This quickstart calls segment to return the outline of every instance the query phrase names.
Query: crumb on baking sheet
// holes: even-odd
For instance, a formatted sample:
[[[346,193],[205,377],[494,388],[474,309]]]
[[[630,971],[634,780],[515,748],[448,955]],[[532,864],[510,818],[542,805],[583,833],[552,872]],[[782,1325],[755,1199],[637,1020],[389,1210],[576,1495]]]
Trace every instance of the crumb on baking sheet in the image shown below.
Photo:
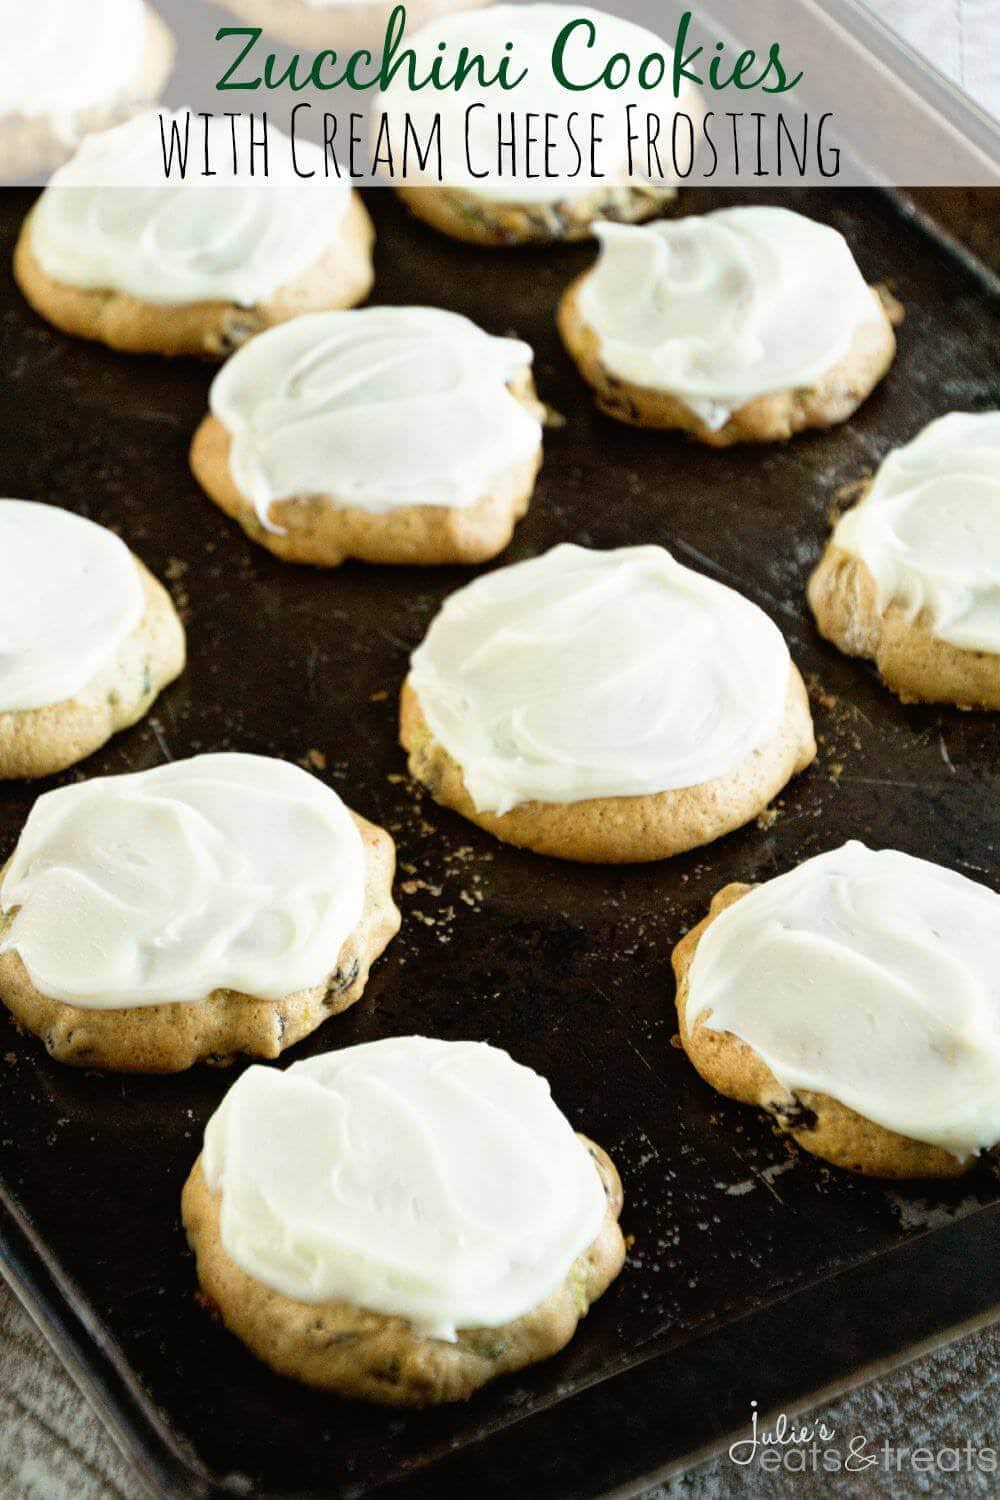
[[[299,759],[298,764],[304,769],[309,770],[324,771],[327,767],[327,757],[320,749],[311,748]]]
[[[756,820],[756,825],[759,830],[764,831],[771,829],[781,816],[781,808],[775,804],[764,809],[758,816]]]

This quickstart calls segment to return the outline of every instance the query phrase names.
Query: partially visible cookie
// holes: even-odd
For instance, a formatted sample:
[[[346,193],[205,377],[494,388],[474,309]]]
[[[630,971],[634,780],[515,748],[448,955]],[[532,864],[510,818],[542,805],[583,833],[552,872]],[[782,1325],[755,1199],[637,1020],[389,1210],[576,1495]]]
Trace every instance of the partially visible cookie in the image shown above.
[[[505,548],[529,503],[541,457],[541,412],[530,377],[531,348],[517,340],[490,336],[459,314],[433,308],[380,307],[301,318],[256,339],[225,366],[211,388],[211,412],[195,435],[191,453],[192,471],[211,499],[241,524],[249,536],[284,560],[333,567],[350,557],[377,563],[447,564],[484,562]]]
[[[859,503],[839,520],[808,586],[808,598],[821,634],[847,654],[873,659],[884,682],[905,701],[949,702],[968,709],[1000,709],[1000,411],[952,413],[929,424],[916,438],[884,459]]]
[[[783,440],[806,428],[827,427],[847,420],[886,373],[895,355],[895,338],[889,314],[877,289],[867,286],[843,237],[836,230],[786,209],[756,206],[727,209],[638,228],[620,225],[597,225],[601,249],[597,265],[570,286],[559,305],[558,320],[563,339],[603,412],[631,425],[680,430],[710,446]]]
[[[709,842],[755,818],[791,778],[811,763],[816,752],[806,690],[778,630],[757,607],[734,591],[677,563],[663,548],[648,545],[601,552],[565,544],[533,560],[493,572],[450,596],[413,657],[401,701],[400,736],[412,774],[439,801],[505,841],[549,856],[586,862],[619,863],[662,859]]]
[[[65,162],[87,134],[108,129],[157,101],[173,66],[174,39],[156,12],[141,0],[33,0],[29,3],[6,4],[3,13],[4,43],[0,56],[0,185],[42,178]]]
[[[655,33],[614,14],[579,5],[571,13],[560,3],[496,4],[476,15],[446,14],[407,39],[418,60],[417,77],[422,78],[441,57],[456,58],[463,46],[489,59],[502,59],[514,78],[527,71],[515,87],[519,118],[537,121],[537,144],[524,133],[512,158],[497,143],[511,136],[513,125],[503,126],[496,83],[480,84],[472,72],[458,91],[444,92],[411,87],[406,70],[400,70],[374,103],[375,114],[386,116],[401,140],[408,118],[418,139],[429,139],[438,119],[442,159],[432,156],[423,170],[411,160],[404,175],[393,179],[400,196],[414,215],[455,239],[487,246],[574,241],[592,236],[596,221],[638,222],[661,214],[677,195],[674,180],[652,180],[630,162],[627,146],[628,109],[639,109],[644,94],[636,79],[646,57],[664,54],[670,67],[671,50]],[[607,114],[603,147],[591,148],[577,108],[578,98],[556,78],[552,62],[557,42],[570,25],[562,50],[567,76],[597,77],[593,36],[604,58],[615,56],[616,75],[629,68],[629,79],[610,88],[597,81],[585,92],[589,111]],[[692,89],[675,107],[688,113],[699,108]],[[663,114],[664,135],[670,135],[670,116]],[[609,143],[620,138],[616,152]]]
[[[756,887],[730,884],[715,896],[708,916],[679,943],[673,954],[680,1040],[700,1076],[724,1095],[765,1109],[802,1147],[840,1168],[887,1178],[949,1177],[965,1173],[1000,1137],[1000,896],[964,876],[896,851],[875,852],[852,842]]]
[[[332,49],[341,52],[365,46],[374,48],[383,42],[390,17],[395,7],[394,0],[221,0],[222,5],[236,16],[290,46],[316,52]],[[406,6],[407,46],[413,31],[437,16],[457,11],[473,11],[491,0],[412,0]]]
[[[199,133],[208,127],[215,177],[180,176],[176,149],[170,179],[165,178],[159,114],[143,114],[118,128],[87,139],[71,162],[57,172],[26,220],[15,251],[14,274],[24,296],[40,315],[64,332],[126,352],[223,358],[261,331],[307,312],[352,306],[366,297],[372,286],[373,225],[359,197],[344,180],[317,185],[293,176],[291,144],[272,133],[269,177],[234,176],[225,115],[211,116],[208,125],[184,112],[161,119],[166,140],[175,129],[191,152],[204,150]],[[323,172],[321,147],[299,141],[295,156],[301,172]]]
[[[546,1081],[487,1044],[401,1037],[347,1048],[278,1070],[251,1068],[235,1084],[207,1126],[204,1148],[183,1191],[182,1212],[201,1287],[229,1329],[277,1373],[346,1396],[393,1406],[425,1406],[467,1398],[487,1381],[553,1355],[571,1340],[579,1321],[621,1270],[626,1250],[618,1222],[623,1196],[615,1168],[601,1149],[575,1133],[552,1100]]]
[[[161,689],[180,675],[185,663],[185,633],[168,593],[116,535],[86,519],[53,506],[17,500],[0,500],[0,779],[43,777],[69,767],[94,752],[118,731],[132,725],[148,712]]]
[[[662,214],[676,199],[676,189],[623,184],[596,189],[584,196],[569,196],[536,202],[507,199],[495,200],[456,186],[435,187],[400,184],[395,191],[414,216],[450,238],[477,245],[498,247],[580,241],[594,236],[596,222],[608,220],[623,223],[639,223]]]
[[[201,1061],[228,1065],[240,1054],[272,1059],[361,998],[371,965],[399,929],[399,916],[391,897],[395,847],[388,833],[348,810],[335,792],[296,766],[259,756],[220,753],[167,764],[148,771],[67,786],[38,798],[0,882],[0,998],[20,1024],[40,1038],[57,1062],[123,1072],[172,1073]]]

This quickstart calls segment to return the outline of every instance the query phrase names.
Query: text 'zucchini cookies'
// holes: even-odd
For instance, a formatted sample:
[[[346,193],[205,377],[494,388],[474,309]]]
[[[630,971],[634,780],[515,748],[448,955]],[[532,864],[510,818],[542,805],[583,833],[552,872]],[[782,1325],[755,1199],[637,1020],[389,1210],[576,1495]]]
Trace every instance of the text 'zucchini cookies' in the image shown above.
[[[780,633],[761,610],[730,588],[683,567],[657,545],[602,552],[565,543],[540,557],[482,577],[448,598],[413,657],[401,704],[401,738],[412,774],[434,797],[505,841],[560,858],[607,863],[657,860],[709,842],[756,817],[793,776],[811,763],[816,752],[806,691]]]
[[[182,1211],[202,1287],[228,1326],[260,1358],[283,1375],[348,1396],[396,1406],[421,1406],[463,1399],[490,1379],[549,1357],[569,1343],[580,1319],[623,1267],[625,1248],[618,1221],[623,1198],[617,1172],[604,1152],[574,1131],[552,1100],[547,1081],[488,1044],[403,1037],[355,1046],[297,1063],[285,1071],[251,1067],[232,1088],[206,1128],[204,1148],[184,1189]]]
[[[220,0],[225,9],[287,44],[316,52],[329,49],[341,50],[382,43],[396,0]],[[490,0],[406,0],[407,25],[411,30],[433,16],[453,10],[473,10]],[[375,55],[377,63],[381,53],[380,46]]]
[[[606,414],[634,425],[683,430],[710,446],[782,440],[803,429],[828,426],[847,420],[887,371],[895,354],[895,335],[879,293],[865,283],[844,238],[836,230],[785,209],[759,206],[727,209],[649,226],[598,225],[601,252],[596,266],[570,286],[559,307],[559,325],[565,343]]]
[[[137,722],[148,711],[161,689],[179,675],[185,664],[185,634],[168,593],[117,536],[91,521],[52,505],[0,499],[0,779],[41,777],[64,769],[96,751],[116,732]]]
[[[541,459],[541,408],[533,396],[530,347],[514,339],[493,337],[459,314],[428,307],[378,308],[300,318],[254,340],[225,366],[211,387],[211,412],[195,436],[191,456],[193,471],[208,495],[256,541],[286,560],[334,567],[349,557],[376,563],[475,563],[493,557],[509,544],[515,524],[526,512]]]
[[[372,284],[371,253],[374,232],[363,204],[346,182],[300,181],[292,172],[290,143],[271,141],[271,176],[234,179],[227,117],[195,118],[188,147],[188,177],[181,181],[176,145],[171,181],[165,179],[160,115],[153,113],[86,140],[74,159],[57,172],[25,222],[15,254],[15,275],[21,290],[38,313],[64,332],[128,352],[223,357],[265,328],[310,311],[349,306],[365,298]],[[300,171],[322,170],[322,148],[303,142],[296,147]],[[185,140],[190,115],[162,116],[162,130],[168,143],[174,130]],[[215,177],[201,176],[204,129],[209,128]]]
[[[141,0],[25,0],[0,0],[0,181],[0,185],[44,176],[67,160],[86,133],[106,129],[155,102],[165,84],[173,62],[174,46],[170,33],[155,12]]]
[[[977,414],[953,413],[931,423],[913,441],[886,457],[860,502],[840,519],[809,585],[809,600],[821,633],[848,654],[873,659],[885,683],[905,701],[951,702],[965,708],[1000,709],[1000,411]]]
[[[473,74],[458,93],[411,90],[405,71],[397,72],[392,85],[375,99],[375,113],[387,115],[401,140],[406,116],[415,124],[418,138],[428,138],[438,117],[443,159],[422,173],[410,163],[398,194],[416,216],[456,239],[487,245],[577,240],[591,235],[596,219],[643,220],[657,214],[677,195],[674,183],[655,182],[628,168],[626,105],[639,106],[644,96],[635,78],[648,53],[666,54],[666,69],[671,66],[672,51],[656,34],[617,16],[588,8],[543,3],[493,6],[475,16],[460,13],[437,20],[408,40],[420,63],[418,78],[427,73],[442,47],[453,57],[463,46],[490,59],[504,59],[514,78],[527,71],[513,95],[520,109],[537,120],[539,137],[550,131],[550,146],[533,161],[526,140],[517,141],[514,157],[498,147],[498,137],[511,139],[511,115],[495,85],[478,87]],[[593,176],[589,173],[590,145],[573,95],[553,76],[552,55],[559,33],[573,20],[587,21],[599,40],[602,59],[616,54],[631,61],[631,82],[611,90],[600,84],[587,90],[588,110],[612,109],[621,138],[621,157]],[[585,27],[579,27],[567,44],[567,68],[591,79],[600,71]],[[571,114],[577,122],[576,133],[566,122]],[[676,107],[691,110],[690,98]]]
[[[63,1063],[117,1071],[170,1073],[202,1060],[228,1064],[239,1052],[271,1059],[360,998],[372,963],[399,929],[391,894],[395,847],[389,835],[351,812],[330,788],[294,765],[265,757],[228,753],[194,757],[135,774],[96,779],[47,793],[36,801],[0,883],[0,1000]]]
[[[759,886],[729,885],[714,898],[709,916],[682,940],[674,954],[680,1036],[685,1050],[700,1074],[722,1094],[766,1109],[803,1147],[841,1168],[895,1178],[957,1175],[1000,1139],[1000,896],[962,875],[896,851],[874,852],[854,841]]]

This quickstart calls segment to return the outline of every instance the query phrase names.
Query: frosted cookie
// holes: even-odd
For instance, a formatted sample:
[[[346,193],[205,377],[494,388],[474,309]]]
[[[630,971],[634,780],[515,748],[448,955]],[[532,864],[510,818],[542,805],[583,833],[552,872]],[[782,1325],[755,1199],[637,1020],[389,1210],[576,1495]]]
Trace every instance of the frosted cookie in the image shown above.
[[[579,1321],[623,1267],[625,1248],[618,1221],[623,1199],[618,1175],[604,1151],[573,1131],[541,1077],[488,1044],[403,1037],[359,1045],[299,1062],[284,1071],[251,1067],[232,1088],[206,1128],[204,1147],[183,1191],[182,1212],[202,1288],[232,1332],[278,1373],[347,1396],[394,1406],[424,1406],[466,1398],[489,1379],[550,1357],[570,1341]]]
[[[58,1062],[115,1071],[172,1073],[198,1062],[230,1063],[239,1052],[271,1059],[361,998],[371,964],[398,930],[399,916],[391,898],[395,846],[388,834],[351,812],[330,788],[294,765],[265,757],[231,753],[200,756],[132,774],[97,779],[48,792],[36,801],[10,861],[0,876],[0,997],[18,1022],[41,1039]]]
[[[87,133],[107,129],[158,99],[173,65],[174,39],[153,9],[139,0],[35,0],[0,0],[0,169],[0,184],[44,176],[66,161]]]
[[[185,633],[167,592],[117,536],[89,520],[53,506],[5,498],[0,501],[0,779],[43,777],[69,767],[94,752],[116,732],[134,724],[148,712],[161,689],[180,675],[185,663]]]
[[[627,547],[602,553],[566,543],[535,559],[493,572],[448,598],[413,657],[401,702],[401,738],[412,774],[436,799],[507,842],[560,858],[607,863],[657,860],[709,842],[753,819],[816,754],[806,690],[779,631],[759,608],[726,586],[683,567],[658,546]]]
[[[314,52],[330,49],[343,51],[367,45],[374,48],[377,63],[395,0],[374,3],[370,0],[221,0],[222,5],[239,18],[261,28],[270,35],[291,46]],[[409,33],[434,16],[454,10],[472,11],[490,0],[409,0],[406,6],[407,30],[405,45],[410,46]]]
[[[180,180],[175,156],[172,180],[165,178],[160,116],[147,113],[115,129],[87,139],[71,162],[57,172],[25,222],[15,253],[14,274],[24,295],[39,314],[64,332],[127,352],[224,357],[261,330],[307,312],[352,305],[366,297],[372,283],[373,228],[359,197],[341,180],[319,186],[293,176],[290,142],[271,137],[269,178],[233,177],[229,121],[221,114],[211,117],[212,161],[219,175],[205,179],[189,158],[187,179]],[[322,148],[301,141],[296,148],[300,171],[322,171]],[[202,161],[204,124],[195,118],[189,146],[191,157]],[[187,113],[162,118],[167,139],[173,126],[186,133]]]
[[[683,430],[710,446],[782,440],[805,428],[830,426],[848,419],[887,371],[896,352],[893,328],[878,291],[866,285],[844,238],[836,231],[784,208],[737,207],[644,227],[599,225],[600,255],[596,266],[572,284],[559,304],[558,323],[565,343],[606,414],[633,425]]]
[[[334,567],[349,557],[377,563],[475,563],[491,558],[506,547],[529,502],[541,457],[541,409],[533,395],[530,347],[514,339],[491,337],[463,316],[433,308],[397,307],[303,317],[256,339],[225,366],[211,387],[211,412],[195,435],[191,456],[193,472],[208,495],[256,541],[286,560]]]
[[[860,502],[840,519],[809,585],[808,596],[820,633],[847,654],[873,659],[884,682],[905,701],[949,702],[967,708],[1000,710],[1000,411],[977,414],[953,413],[931,423],[913,441],[886,457]]]
[[[654,182],[628,167],[626,105],[649,99],[634,81],[612,91],[602,86],[586,91],[587,110],[608,111],[621,138],[621,156],[614,161],[608,148],[596,175],[589,174],[590,146],[577,111],[577,134],[567,129],[567,117],[578,110],[579,99],[557,81],[552,68],[553,45],[570,20],[587,19],[595,29],[602,62],[616,53],[630,59],[632,81],[649,53],[666,54],[668,71],[672,52],[654,32],[593,8],[544,4],[496,5],[476,15],[446,15],[408,39],[424,77],[444,46],[446,57],[456,57],[464,45],[497,65],[509,42],[514,48],[506,60],[512,76],[528,74],[505,99],[495,84],[479,85],[473,73],[458,91],[411,90],[405,69],[376,100],[375,114],[386,113],[401,140],[405,115],[413,122],[418,139],[429,139],[435,116],[440,115],[441,162],[434,154],[423,174],[411,159],[399,195],[415,215],[455,239],[486,245],[577,240],[590,236],[598,219],[637,221],[658,215],[677,195],[674,183]],[[519,117],[534,116],[540,138],[547,117],[551,122],[552,148],[533,160],[525,138],[517,143],[517,175],[498,147],[498,133],[511,138],[509,100],[516,101]],[[601,70],[582,27],[566,43],[566,69],[591,79]],[[691,110],[691,101],[686,95],[679,108]]]
[[[876,852],[854,841],[758,886],[728,885],[715,897],[708,917],[682,940],[673,956],[681,1043],[699,1073],[722,1094],[764,1108],[805,1148],[837,1166],[865,1174],[897,1178],[958,1175],[1000,1139],[1000,896],[960,874],[893,850]]]

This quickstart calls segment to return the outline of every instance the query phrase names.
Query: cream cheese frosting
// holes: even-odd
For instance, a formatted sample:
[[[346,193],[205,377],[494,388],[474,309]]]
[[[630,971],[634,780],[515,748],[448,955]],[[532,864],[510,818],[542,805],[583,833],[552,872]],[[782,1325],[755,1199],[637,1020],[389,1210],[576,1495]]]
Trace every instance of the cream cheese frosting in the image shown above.
[[[35,802],[0,888],[0,911],[15,913],[0,950],[18,952],[37,991],[66,1004],[100,1010],[202,999],[225,987],[260,999],[276,999],[323,982],[334,969],[344,942],[362,918],[365,883],[365,850],[351,814],[334,791],[295,765],[256,755],[225,753],[198,756],[134,774],[99,778],[46,793]]]
[[[381,307],[305,315],[250,340],[222,369],[211,388],[211,410],[231,434],[230,471],[241,493],[251,500],[266,527],[272,502],[319,494],[337,504],[382,514],[409,505],[464,507],[484,497],[498,476],[535,454],[541,442],[541,422],[506,387],[530,366],[533,351],[519,340],[493,337],[459,314],[426,307]]]
[[[191,125],[187,178],[181,181],[175,162],[172,180],[165,178],[160,113],[153,110],[109,131],[87,137],[71,161],[57,171],[39,200],[32,218],[31,249],[45,273],[61,283],[92,290],[114,290],[154,304],[172,305],[218,300],[249,306],[265,300],[307,270],[338,240],[351,193],[347,180],[326,182],[322,192],[294,176],[290,143],[271,129],[268,176],[234,175],[230,122],[222,113],[209,117],[213,177],[200,176],[205,123],[195,116]],[[322,148],[303,141],[295,147],[300,170],[323,172]],[[189,115],[162,113],[162,128],[168,141],[173,123],[184,133]]]
[[[49,117],[70,138],[74,114],[127,96],[138,83],[142,71],[146,41],[147,11],[142,0],[31,0],[0,0],[0,116]]]
[[[0,502],[0,712],[32,710],[69,700],[112,661],[120,644],[139,624],[144,614],[144,591],[136,562],[123,542],[105,528],[55,506],[3,498]]]
[[[405,184],[456,187],[486,201],[529,203],[568,202],[628,184],[648,188],[650,179],[628,170],[626,105],[648,107],[649,96],[634,82],[640,65],[650,52],[664,55],[669,76],[673,51],[658,35],[621,17],[584,6],[540,3],[494,6],[472,13],[462,11],[437,18],[406,40],[418,58],[417,77],[424,77],[443,45],[449,58],[456,58],[463,47],[484,57],[493,71],[505,56],[505,43],[513,44],[507,65],[513,78],[527,68],[527,77],[505,95],[496,85],[481,86],[473,72],[458,91],[412,90],[404,69],[376,99],[376,109],[395,121],[401,139],[403,115],[409,114],[420,140],[426,139],[435,117],[440,115],[441,163],[424,175],[410,163],[404,179]],[[558,82],[552,71],[552,50],[560,31],[575,19],[588,19],[595,27],[598,40],[590,49],[582,27],[567,41],[567,74],[591,82],[611,56],[623,53],[631,62],[630,80],[615,90],[599,84],[575,95]],[[542,167],[532,163],[524,140],[518,146],[516,172],[498,148],[498,119],[501,135],[511,135],[511,107],[521,116],[535,115],[540,137],[546,116],[559,122]],[[577,121],[578,153],[565,126],[570,115],[581,110],[581,99],[587,112],[606,113],[600,170],[591,174],[589,137]],[[693,90],[686,92],[677,107],[689,113],[697,107]],[[621,140],[620,154],[611,149],[614,140]],[[669,119],[663,134],[669,138]]]
[[[605,1198],[593,1160],[553,1101],[547,1081],[491,1045],[407,1036],[354,1046],[296,1063],[284,1071],[253,1066],[240,1077],[208,1124],[202,1161],[208,1187],[221,1195],[220,1227],[223,1246],[233,1260],[252,1277],[288,1297],[309,1302],[342,1299],[373,1312],[406,1318],[425,1336],[454,1340],[457,1328],[502,1326],[528,1312],[561,1286],[574,1261],[596,1238],[605,1214]]]
[[[412,659],[410,681],[432,734],[459,765],[476,810],[503,813],[525,801],[568,803],[590,798],[651,794],[704,783],[732,771],[777,733],[783,720],[790,673],[790,655],[779,631],[759,608],[730,588],[680,565],[661,546],[636,546],[601,552],[566,543],[535,559],[504,568],[478,579],[448,598]]]
[[[1000,410],[980,413],[951,413],[932,422],[908,444],[888,454],[862,501],[840,519],[832,536],[833,545],[862,560],[875,580],[879,607],[883,612],[891,604],[901,605],[912,619],[926,611],[930,629],[937,638],[961,649],[1000,654]]]
[[[852,841],[759,886],[719,915],[701,936],[689,974],[686,1019],[691,1028],[701,1013],[708,1028],[732,1033],[753,1048],[783,1086],[826,1094],[885,1128],[966,1158],[1000,1140],[1000,896],[965,876],[894,850],[874,851]]]
[[[600,260],[579,287],[578,304],[582,319],[598,338],[600,360],[609,372],[634,385],[667,393],[684,403],[711,431],[722,429],[734,411],[761,395],[811,386],[846,356],[858,330],[882,316],[843,236],[833,228],[783,208],[750,205],[641,226],[599,224]]]

